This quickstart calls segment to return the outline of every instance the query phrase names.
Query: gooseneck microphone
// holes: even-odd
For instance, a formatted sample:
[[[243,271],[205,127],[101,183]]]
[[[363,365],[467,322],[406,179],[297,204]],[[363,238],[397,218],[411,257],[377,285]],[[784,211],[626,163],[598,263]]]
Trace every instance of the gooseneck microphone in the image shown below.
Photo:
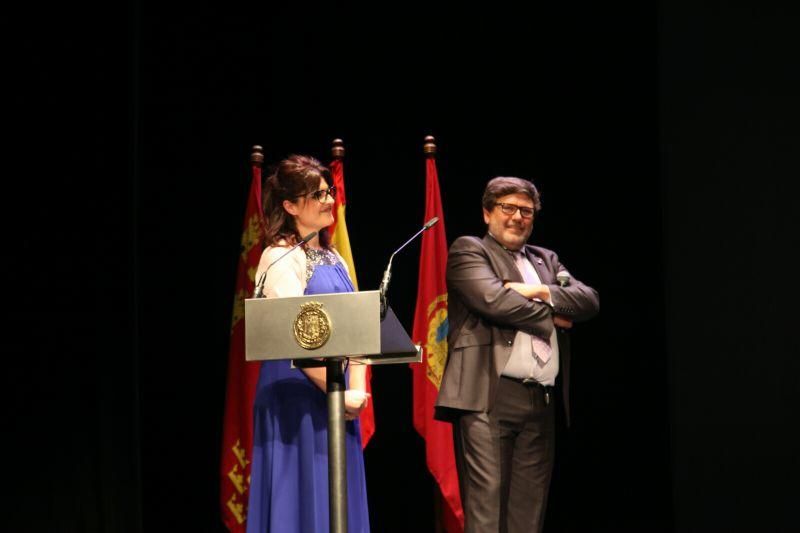
[[[263,297],[263,293],[264,285],[268,271],[272,266],[300,246],[306,244],[316,236],[318,232],[314,231],[307,235],[279,257],[269,264],[266,270],[260,276],[254,292],[253,298],[259,298]]]
[[[416,233],[395,251],[391,255],[387,266],[384,272],[380,287],[381,313],[381,318],[385,317],[388,306],[386,302],[386,293],[387,293],[391,277],[391,273],[392,261],[395,255],[422,233],[432,227],[439,221],[438,217],[433,217]]]

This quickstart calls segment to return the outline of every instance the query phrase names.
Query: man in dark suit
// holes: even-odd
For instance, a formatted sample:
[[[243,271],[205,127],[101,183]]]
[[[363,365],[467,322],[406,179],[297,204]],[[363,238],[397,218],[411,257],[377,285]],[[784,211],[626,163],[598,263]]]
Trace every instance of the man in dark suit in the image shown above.
[[[589,319],[599,311],[598,292],[571,276],[553,251],[526,244],[532,230],[534,219],[541,206],[539,194],[533,183],[518,178],[498,177],[487,183],[482,202],[487,234],[483,239],[462,236],[453,243],[449,251],[446,277],[448,290],[448,359],[436,404],[436,418],[453,422],[456,460],[467,532],[533,533],[542,530],[554,458],[555,402],[553,387],[560,368],[567,414],[569,347],[566,331],[574,322]]]

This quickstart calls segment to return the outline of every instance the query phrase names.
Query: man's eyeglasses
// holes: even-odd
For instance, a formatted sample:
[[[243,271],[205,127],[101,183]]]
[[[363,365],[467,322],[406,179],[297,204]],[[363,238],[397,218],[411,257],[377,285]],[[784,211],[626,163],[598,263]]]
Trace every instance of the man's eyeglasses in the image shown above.
[[[308,196],[321,203],[325,201],[328,196],[335,200],[337,191],[335,185],[326,189],[322,189],[309,193],[307,193],[297,196],[298,197]]]
[[[522,218],[532,218],[534,214],[534,208],[521,206],[516,205],[507,203],[498,202],[494,205],[499,206],[503,214],[513,216],[518,209]]]

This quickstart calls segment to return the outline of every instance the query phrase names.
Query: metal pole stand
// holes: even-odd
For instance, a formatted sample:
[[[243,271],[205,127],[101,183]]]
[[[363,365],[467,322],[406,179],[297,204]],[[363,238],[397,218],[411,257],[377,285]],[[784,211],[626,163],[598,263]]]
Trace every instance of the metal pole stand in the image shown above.
[[[328,414],[328,443],[329,509],[330,533],[347,533],[347,492],[345,438],[345,420],[344,397],[345,389],[344,358],[327,358],[326,363],[326,379]]]

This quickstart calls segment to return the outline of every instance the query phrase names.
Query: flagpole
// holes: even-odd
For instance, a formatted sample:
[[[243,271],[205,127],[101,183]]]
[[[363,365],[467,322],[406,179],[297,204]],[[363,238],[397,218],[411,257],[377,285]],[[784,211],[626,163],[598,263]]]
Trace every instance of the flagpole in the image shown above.
[[[328,412],[328,435],[329,511],[330,533],[347,533],[348,527],[347,504],[347,486],[344,401],[344,393],[346,389],[345,376],[343,368],[346,359],[338,358],[326,359],[326,380]],[[333,143],[332,154],[335,160],[341,160],[344,155],[344,147],[342,139],[335,139]]]
[[[245,361],[244,312],[244,300],[252,294],[254,282],[250,277],[257,267],[263,248],[264,231],[263,214],[261,207],[261,175],[264,158],[263,147],[254,144],[250,157],[251,178],[242,230],[240,255],[238,263],[228,357],[222,451],[220,463],[220,504],[222,520],[230,533],[245,533],[252,457],[252,440],[253,426],[252,409],[260,366]]]
[[[339,160],[343,159],[345,152],[344,144],[342,139],[337,138],[332,141],[332,155],[334,159]]]
[[[455,463],[451,425],[434,419],[434,407],[447,357],[447,291],[445,275],[447,258],[447,246],[444,222],[444,215],[436,165],[437,145],[435,137],[429,135],[424,138],[423,152],[425,157],[425,219],[438,216],[440,223],[423,237],[412,340],[425,346],[422,363],[412,364],[414,397],[414,427],[425,440],[426,462],[429,470],[436,480],[436,532],[463,533],[463,522]]]

